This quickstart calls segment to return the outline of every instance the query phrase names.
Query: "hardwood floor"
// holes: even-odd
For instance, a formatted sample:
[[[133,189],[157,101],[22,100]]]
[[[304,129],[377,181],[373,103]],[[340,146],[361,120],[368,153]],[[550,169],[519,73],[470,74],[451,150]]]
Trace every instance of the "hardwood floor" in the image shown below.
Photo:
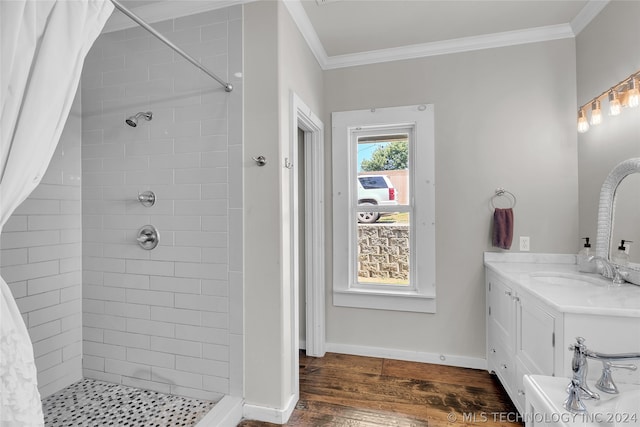
[[[392,427],[443,427],[474,426],[493,427],[497,426],[522,427],[517,411],[497,379],[486,371],[430,364],[329,353],[323,358],[308,357],[301,351],[300,358],[300,399],[286,426]],[[241,427],[276,426],[276,424],[245,420],[238,425]]]

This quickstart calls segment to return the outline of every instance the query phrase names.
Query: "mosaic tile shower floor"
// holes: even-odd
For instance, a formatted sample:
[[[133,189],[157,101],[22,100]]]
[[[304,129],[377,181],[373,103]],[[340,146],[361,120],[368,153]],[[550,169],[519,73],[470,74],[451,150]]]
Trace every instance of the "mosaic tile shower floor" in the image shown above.
[[[215,402],[193,399],[89,379],[84,379],[44,399],[42,403],[46,427],[99,427],[108,426],[119,427],[123,426],[134,427],[195,426],[214,406]]]

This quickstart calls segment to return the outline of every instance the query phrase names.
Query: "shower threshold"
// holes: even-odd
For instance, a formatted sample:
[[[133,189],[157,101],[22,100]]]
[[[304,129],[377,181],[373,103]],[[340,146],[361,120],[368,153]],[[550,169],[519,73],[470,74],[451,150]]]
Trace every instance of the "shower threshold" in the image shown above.
[[[118,427],[124,426],[133,427],[196,426],[216,404],[216,402],[195,399],[172,395],[90,379],[83,379],[48,397],[42,401],[45,423],[45,427],[111,426]]]

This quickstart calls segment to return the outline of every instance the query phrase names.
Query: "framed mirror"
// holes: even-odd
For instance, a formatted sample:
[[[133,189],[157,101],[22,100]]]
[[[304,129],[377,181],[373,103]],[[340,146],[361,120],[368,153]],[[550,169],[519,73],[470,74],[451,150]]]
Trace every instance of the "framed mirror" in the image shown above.
[[[627,250],[629,257],[629,265],[633,267],[640,268],[640,173],[632,173],[624,178],[619,184],[616,190],[615,194],[610,247],[609,247],[611,257],[616,252],[622,241],[631,242],[626,244]]]
[[[612,252],[617,249],[621,239],[628,240],[640,245],[640,228],[637,221],[640,217],[640,175],[634,175],[640,173],[640,158],[631,158],[620,163],[609,173],[602,186],[600,194],[596,242],[596,255],[610,260]],[[630,267],[636,270],[640,270],[640,250],[635,250],[631,245],[630,252]]]

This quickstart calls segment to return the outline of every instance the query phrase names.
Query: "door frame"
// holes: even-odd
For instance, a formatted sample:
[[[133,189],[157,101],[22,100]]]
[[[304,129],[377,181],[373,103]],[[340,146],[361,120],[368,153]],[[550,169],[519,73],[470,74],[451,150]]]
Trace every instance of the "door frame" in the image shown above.
[[[298,128],[304,130],[305,192],[305,288],[307,304],[305,309],[306,315],[306,355],[321,357],[325,354],[325,271],[324,158],[324,126],[322,122],[295,92],[291,92],[291,108],[290,151],[293,163],[298,157],[299,148]],[[298,266],[300,262],[298,208],[300,201],[298,197],[299,168],[285,163],[285,167],[291,167],[291,243],[292,251],[291,276],[292,301],[294,306],[292,323],[294,327],[292,341],[293,360],[292,373],[295,391],[299,391],[299,305],[298,301],[299,271]]]

